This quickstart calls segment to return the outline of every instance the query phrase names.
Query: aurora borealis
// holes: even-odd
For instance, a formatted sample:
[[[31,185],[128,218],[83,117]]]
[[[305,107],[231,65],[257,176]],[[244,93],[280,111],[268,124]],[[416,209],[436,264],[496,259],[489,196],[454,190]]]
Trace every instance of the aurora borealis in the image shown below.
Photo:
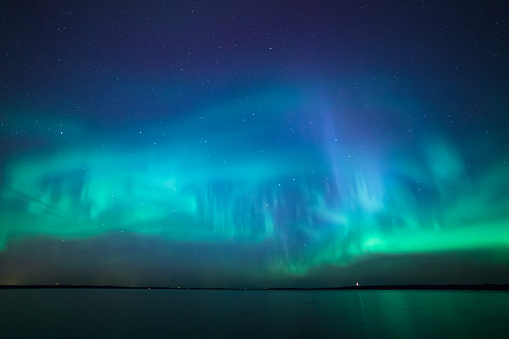
[[[287,1],[263,2],[154,1],[119,4],[13,2],[2,6],[0,131],[0,284],[66,284],[217,287],[334,286],[362,283],[509,283],[509,155],[507,129],[509,125],[507,11],[498,3],[445,4],[423,1],[395,1],[389,9],[374,1]]]

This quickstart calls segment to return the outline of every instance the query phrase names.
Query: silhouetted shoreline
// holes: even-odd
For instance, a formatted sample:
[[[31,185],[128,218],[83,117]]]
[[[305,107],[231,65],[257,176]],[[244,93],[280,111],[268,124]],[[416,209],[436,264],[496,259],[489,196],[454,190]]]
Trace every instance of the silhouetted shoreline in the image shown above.
[[[449,284],[445,285],[382,285],[360,286],[327,287],[321,288],[218,288],[180,287],[137,286],[113,286],[107,285],[103,286],[87,285],[0,285],[0,289],[124,289],[141,290],[145,289],[168,290],[239,290],[262,291],[305,291],[350,290],[448,290],[452,291],[461,290],[466,291],[470,290],[475,291],[509,291],[509,284]]]

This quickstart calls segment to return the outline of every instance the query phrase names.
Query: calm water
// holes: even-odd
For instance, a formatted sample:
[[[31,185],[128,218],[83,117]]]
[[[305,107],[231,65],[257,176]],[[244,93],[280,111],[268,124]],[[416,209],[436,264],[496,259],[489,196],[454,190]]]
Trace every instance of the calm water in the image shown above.
[[[251,338],[417,338],[507,338],[509,334],[509,292],[433,291],[228,291],[162,290],[61,290],[0,290],[0,338],[28,337],[67,338],[130,337],[199,338],[222,337]]]

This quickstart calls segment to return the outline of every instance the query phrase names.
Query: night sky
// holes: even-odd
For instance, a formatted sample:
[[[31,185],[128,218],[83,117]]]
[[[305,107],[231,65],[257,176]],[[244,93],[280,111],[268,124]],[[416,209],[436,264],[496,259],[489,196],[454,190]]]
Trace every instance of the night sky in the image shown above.
[[[509,15],[503,1],[264,1],[179,1],[1,1],[0,15],[0,284],[72,284],[189,287],[312,287],[389,284],[509,283]]]

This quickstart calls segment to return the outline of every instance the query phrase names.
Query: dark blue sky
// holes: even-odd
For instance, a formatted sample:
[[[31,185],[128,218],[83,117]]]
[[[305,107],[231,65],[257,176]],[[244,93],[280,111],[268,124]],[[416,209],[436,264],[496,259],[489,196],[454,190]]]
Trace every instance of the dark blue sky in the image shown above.
[[[7,269],[0,284],[54,283],[220,287],[326,286],[362,283],[508,283],[509,235],[508,99],[508,14],[503,2],[392,1],[389,5],[374,1],[255,1],[41,2],[19,1],[0,4],[0,264]]]

